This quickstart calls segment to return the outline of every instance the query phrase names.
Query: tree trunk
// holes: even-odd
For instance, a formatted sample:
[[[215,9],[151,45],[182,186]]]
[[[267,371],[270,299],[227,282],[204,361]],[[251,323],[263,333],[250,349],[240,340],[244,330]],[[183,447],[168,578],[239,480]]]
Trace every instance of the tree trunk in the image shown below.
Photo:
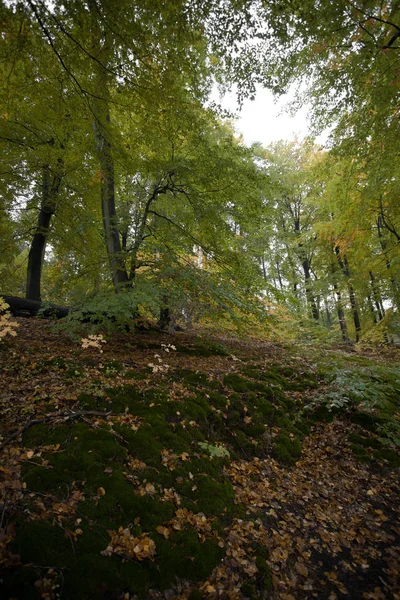
[[[311,309],[311,313],[314,320],[318,323],[319,317],[319,311],[314,297],[312,293],[311,287],[312,281],[311,283],[310,264],[308,258],[303,258],[302,265],[303,270],[305,278],[305,288],[307,300]]]
[[[380,321],[384,318],[385,312],[382,301],[381,294],[372,271],[369,272],[370,276],[371,286],[373,294],[374,303],[377,311],[379,321]]]
[[[382,228],[384,225],[381,217],[378,217],[377,224],[379,241],[384,255],[385,256],[386,266],[390,273],[390,280],[392,289],[393,297],[393,303],[400,311],[400,286],[398,282],[394,278],[392,274],[391,263],[388,256],[387,244],[383,236],[382,232]]]
[[[324,296],[325,315],[326,315],[327,326],[330,328],[332,327],[332,321],[327,298],[328,297]]]
[[[367,297],[367,302],[369,310],[370,313],[374,323],[375,325],[378,321],[378,319],[375,311],[374,308],[372,300],[370,293]]]
[[[62,178],[60,174],[52,174],[48,165],[44,165],[42,172],[42,196],[36,229],[32,240],[28,258],[26,293],[26,299],[41,302],[41,278],[47,239],[50,228],[51,218],[54,214],[56,209],[56,202]]]
[[[115,168],[112,145],[110,139],[110,127],[111,121],[109,108],[107,71],[111,49],[111,43],[106,31],[101,32],[95,7],[92,7],[93,15],[93,42],[98,61],[95,63],[96,91],[97,98],[93,103],[94,126],[96,149],[100,166],[101,188],[101,201],[103,225],[106,247],[109,259],[113,283],[116,293],[130,281],[125,266],[119,232],[115,200]]]
[[[345,316],[342,303],[341,294],[336,283],[333,284],[337,300],[337,311],[339,324],[343,341],[347,343],[349,340],[346,323]]]
[[[354,289],[350,280],[350,271],[349,266],[346,255],[343,256],[343,260],[340,254],[340,248],[336,244],[335,248],[335,252],[337,257],[338,263],[344,274],[346,278],[348,283],[347,283],[351,308],[352,311],[356,334],[356,342],[358,342],[361,331],[361,326],[358,309],[358,306]]]

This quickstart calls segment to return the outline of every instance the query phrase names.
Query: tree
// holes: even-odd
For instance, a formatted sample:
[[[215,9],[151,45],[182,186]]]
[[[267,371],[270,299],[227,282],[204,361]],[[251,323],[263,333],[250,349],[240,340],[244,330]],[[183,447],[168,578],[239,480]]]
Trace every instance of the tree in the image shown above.
[[[302,144],[278,142],[265,149],[266,169],[270,179],[270,185],[267,195],[266,215],[274,224],[269,233],[268,247],[270,274],[275,272],[281,291],[289,284],[295,296],[299,297],[300,285],[304,294],[308,311],[315,321],[319,320],[319,304],[314,286],[316,278],[312,270],[312,264],[315,251],[315,237],[313,231],[316,209],[312,201],[318,194],[318,181],[313,177],[311,168],[318,151],[309,140]]]
[[[231,75],[237,74],[237,67],[227,58],[231,51],[228,42],[234,39],[242,41],[252,36],[260,26],[252,16],[251,6],[246,2],[240,3],[233,11],[229,3],[215,1],[188,5],[184,1],[170,4],[147,2],[136,3],[129,0],[116,4],[106,1],[89,0],[85,2],[50,3],[27,0],[25,7],[30,18],[41,29],[43,46],[52,51],[54,60],[60,65],[93,124],[95,133],[94,141],[101,174],[101,200],[105,240],[115,289],[119,289],[129,281],[120,238],[115,196],[115,158],[123,159],[124,140],[117,128],[112,125],[117,112],[129,111],[131,107],[136,108],[161,95],[174,93],[169,83],[184,73],[186,89],[195,100],[204,99],[211,83],[212,64],[221,71],[224,56]],[[211,52],[214,57],[213,63],[207,58]],[[124,94],[123,107],[119,95]],[[226,25],[222,36],[221,24]]]

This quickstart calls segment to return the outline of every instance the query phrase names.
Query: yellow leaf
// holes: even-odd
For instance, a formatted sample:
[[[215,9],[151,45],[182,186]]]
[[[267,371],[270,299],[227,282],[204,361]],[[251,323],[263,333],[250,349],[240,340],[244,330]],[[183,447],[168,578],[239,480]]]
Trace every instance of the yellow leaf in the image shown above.
[[[295,568],[299,574],[305,577],[308,577],[308,570],[306,566],[301,562],[296,562],[295,564]]]

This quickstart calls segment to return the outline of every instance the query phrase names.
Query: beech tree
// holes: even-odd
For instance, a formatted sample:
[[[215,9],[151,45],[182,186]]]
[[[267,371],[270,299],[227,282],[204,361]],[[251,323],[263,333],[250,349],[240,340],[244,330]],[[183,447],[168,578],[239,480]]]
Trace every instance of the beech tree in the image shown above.
[[[254,34],[258,26],[252,14],[251,7],[246,1],[233,10],[229,3],[215,2],[186,5],[183,1],[172,4],[136,3],[129,0],[118,4],[93,0],[86,2],[50,3],[28,0],[15,6],[13,17],[27,19],[39,29],[43,48],[52,53],[54,64],[58,64],[75,96],[79,98],[87,119],[91,120],[94,131],[94,147],[101,173],[101,200],[104,234],[115,290],[129,282],[121,244],[115,196],[115,159],[123,160],[124,138],[113,122],[116,113],[147,104],[150,98],[174,93],[173,86],[168,86],[175,76],[185,75],[185,85],[193,99],[203,99],[211,84],[212,63],[221,72],[224,60],[232,77],[237,69],[227,57],[231,51],[228,41],[243,41]],[[208,58],[211,52],[214,56],[213,63]],[[36,82],[39,90],[41,81]]]

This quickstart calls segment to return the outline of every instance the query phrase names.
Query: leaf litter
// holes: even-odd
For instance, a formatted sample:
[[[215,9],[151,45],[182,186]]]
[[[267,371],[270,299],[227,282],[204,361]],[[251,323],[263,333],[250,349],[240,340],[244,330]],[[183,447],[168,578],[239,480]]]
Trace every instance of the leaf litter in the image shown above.
[[[348,436],[359,431],[359,426],[335,418],[331,423],[317,423],[304,439],[300,459],[290,468],[281,464],[272,456],[244,456],[225,461],[221,478],[233,484],[235,504],[242,509],[241,515],[230,519],[191,510],[182,505],[182,494],[173,487],[157,481],[157,469],[151,482],[141,479],[141,473],[148,469],[146,462],[133,455],[127,455],[125,477],[133,484],[134,494],[176,507],[174,516],[157,524],[152,531],[137,531],[141,515],[132,515],[131,523],[122,522],[118,529],[108,529],[101,555],[146,565],[157,561],[157,536],[168,542],[184,530],[194,530],[201,545],[212,538],[224,552],[222,560],[205,578],[194,582],[181,577],[175,584],[164,590],[148,588],[147,598],[186,600],[196,592],[201,598],[237,600],[252,598],[291,600],[314,598],[371,600],[400,599],[400,490],[398,469],[385,462],[361,463],[352,451]],[[65,337],[54,334],[39,322],[22,320],[19,335],[8,344],[7,355],[3,350],[0,374],[0,405],[3,441],[19,431],[32,419],[44,419],[54,414],[45,426],[52,427],[76,409],[79,393],[93,392],[93,381],[100,398],[105,387],[124,385],[127,368],[144,372],[154,350],[141,347],[132,348],[124,368],[110,379],[100,367],[106,359],[126,360],[128,356],[125,337],[104,344],[101,358],[93,349],[79,349]],[[86,495],[84,481],[75,481],[64,494],[28,490],[23,477],[23,466],[29,463],[51,470],[50,456],[64,451],[58,444],[43,443],[34,448],[25,448],[17,435],[1,450],[0,477],[0,567],[4,573],[24,568],[13,544],[21,520],[49,522],[63,531],[74,545],[89,524],[80,516],[80,505],[90,502],[99,503],[108,493],[107,487],[99,486],[94,494]],[[238,365],[255,359],[261,348],[267,362],[286,361],[285,350],[275,345],[227,340],[233,349],[230,356],[187,356],[173,352],[165,353],[170,367],[206,373],[210,379],[221,379],[227,373],[238,372]],[[135,435],[146,419],[128,412],[103,416],[79,415],[93,428],[105,426],[118,437],[119,427],[129,427]],[[145,390],[159,382],[169,391],[171,400],[181,402],[183,417],[185,400],[195,397],[194,390],[171,379],[164,373],[151,373],[135,383],[139,390]],[[63,598],[59,568],[48,565],[34,584],[38,598]],[[193,449],[180,452],[166,447],[161,450],[160,464],[172,475],[192,459]],[[58,357],[77,363],[89,352],[92,360],[67,381],[65,368],[42,368]],[[172,348],[170,337],[160,335],[160,349]],[[120,591],[112,598],[140,598],[133,592]],[[288,395],[300,402],[302,393],[292,390]],[[105,464],[104,473],[112,478],[114,468]],[[301,368],[307,368],[307,361],[296,356]],[[251,426],[251,415],[244,414],[245,424]],[[181,345],[191,338],[182,334],[179,340]],[[155,401],[148,410],[158,408]],[[199,425],[191,421],[193,431]],[[191,471],[188,480],[194,485]],[[309,389],[308,398],[315,393]]]

